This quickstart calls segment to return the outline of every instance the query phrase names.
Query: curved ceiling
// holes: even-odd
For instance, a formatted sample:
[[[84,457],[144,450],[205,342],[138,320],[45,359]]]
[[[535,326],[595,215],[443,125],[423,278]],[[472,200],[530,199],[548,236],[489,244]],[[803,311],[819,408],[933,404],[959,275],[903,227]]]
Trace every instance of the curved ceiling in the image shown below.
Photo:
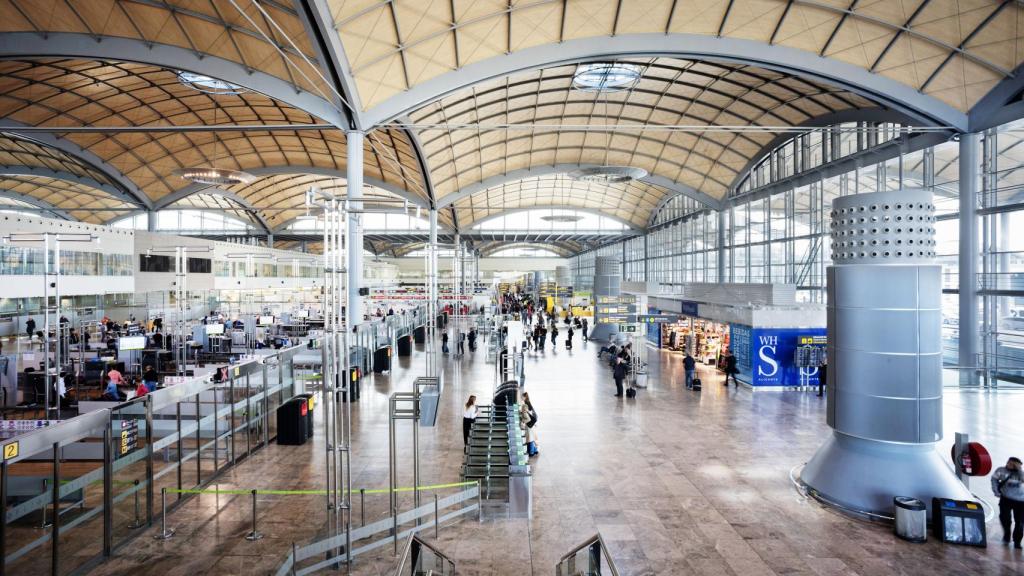
[[[36,206],[50,206],[73,219],[85,222],[101,224],[124,215],[136,207],[93,187],[70,181],[41,176],[8,176],[0,175],[0,192],[9,198],[22,199],[31,203],[35,201]]]
[[[8,60],[0,63],[0,118],[27,126],[182,126],[229,124],[245,125],[315,123],[318,118],[256,92],[211,95],[181,84],[175,72],[149,65],[120,62],[48,59],[28,61]],[[283,165],[294,165],[344,170],[346,154],[345,134],[337,130],[274,131],[193,132],[105,133],[70,133],[63,138],[90,152],[134,183],[153,202],[189,184],[171,173],[176,169],[195,166],[212,166],[243,170]],[[424,194],[417,160],[411,142],[402,130],[381,130],[364,140],[364,171],[367,176]]]
[[[0,28],[5,32],[77,33],[93,37],[115,37],[139,40],[146,44],[162,44],[216,57],[239,65],[246,70],[266,73],[286,81],[298,90],[310,91],[323,95],[329,90],[316,69],[316,53],[305,31],[303,22],[290,2],[276,0],[262,1],[259,6],[247,1],[237,3],[241,10],[222,0],[194,0],[169,2],[153,0],[89,0],[85,2],[68,2],[25,0],[6,0],[0,3]],[[130,60],[136,55],[126,54],[125,59]]]
[[[829,0],[679,0],[675,1],[567,0],[539,0],[515,3],[495,0],[461,3],[424,2],[417,0],[388,0],[357,2],[330,1],[332,20],[345,50],[364,111],[454,71],[540,48],[550,48],[552,61],[557,58],[558,45],[575,40],[613,38],[634,35],[689,35],[711,39],[749,40],[824,57],[894,81],[965,112],[1001,80],[1011,76],[1023,57],[1018,23],[1024,11],[1018,2],[995,1],[919,0],[856,2]]]
[[[662,58],[624,60],[641,68],[641,77],[631,88],[615,92],[584,91],[572,88],[576,65],[526,72],[476,85],[446,97],[411,114],[412,122],[423,127],[419,132],[439,203],[463,190],[506,173],[565,163],[643,167],[652,175],[717,200],[724,198],[731,183],[774,137],[773,132],[731,132],[639,128],[644,125],[712,127],[717,126],[796,126],[818,117],[844,111],[877,108],[875,103],[847,91],[769,70],[742,65]],[[458,124],[503,126],[492,130],[444,128]]]
[[[478,222],[500,214],[527,208],[542,207],[575,208],[602,213],[636,228],[643,228],[662,199],[673,194],[662,187],[640,181],[608,184],[576,180],[563,173],[511,181],[482,191],[457,201],[453,205],[461,225],[466,229]]]

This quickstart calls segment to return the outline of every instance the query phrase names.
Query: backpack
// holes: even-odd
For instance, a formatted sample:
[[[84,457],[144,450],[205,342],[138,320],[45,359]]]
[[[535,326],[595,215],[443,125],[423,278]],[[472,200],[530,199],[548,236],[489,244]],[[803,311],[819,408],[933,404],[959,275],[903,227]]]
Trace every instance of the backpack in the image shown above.
[[[629,387],[626,391],[626,397],[629,398],[635,398],[636,394],[636,389],[632,387]]]

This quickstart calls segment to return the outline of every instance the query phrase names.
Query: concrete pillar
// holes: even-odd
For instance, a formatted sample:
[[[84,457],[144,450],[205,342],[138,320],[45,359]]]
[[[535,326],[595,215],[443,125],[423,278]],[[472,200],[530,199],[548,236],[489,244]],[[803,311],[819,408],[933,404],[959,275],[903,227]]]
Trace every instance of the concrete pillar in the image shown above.
[[[828,269],[827,423],[834,431],[801,472],[801,480],[821,497],[848,509],[886,515],[892,514],[894,495],[918,498],[930,507],[933,496],[970,500],[972,495],[954,474],[937,448],[943,436],[941,311],[942,269],[935,259],[933,195],[920,189],[850,195],[833,200],[832,265]]]
[[[348,252],[347,272],[348,276],[348,287],[347,310],[353,324],[363,321],[362,297],[358,294],[363,282],[363,233],[360,214],[349,214],[347,225],[347,236],[346,245]],[[363,193],[363,147],[364,133],[357,131],[346,132],[347,155],[346,180],[349,208],[353,210],[361,210]]]
[[[617,333],[618,329],[617,325],[604,323],[600,321],[606,315],[602,311],[604,307],[598,304],[602,301],[602,297],[618,297],[620,293],[622,276],[621,262],[618,257],[610,256],[596,256],[595,261],[595,272],[592,292],[595,304],[594,323],[588,339],[600,341],[610,338]]]
[[[979,148],[980,136],[975,132],[960,135],[959,148],[959,268],[958,277],[959,299],[959,357],[958,364],[963,367],[974,367],[978,365],[979,336],[977,288],[977,268],[979,256],[976,209],[979,177]],[[963,369],[961,373],[961,385],[974,385],[977,381],[977,373],[972,370]]]

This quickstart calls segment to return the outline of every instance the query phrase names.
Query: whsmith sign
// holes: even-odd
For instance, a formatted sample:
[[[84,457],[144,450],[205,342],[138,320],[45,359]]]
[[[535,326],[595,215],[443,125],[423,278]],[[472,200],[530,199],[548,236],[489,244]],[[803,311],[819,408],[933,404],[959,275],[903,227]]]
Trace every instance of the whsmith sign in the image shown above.
[[[826,328],[810,329],[788,329],[754,328],[742,325],[732,324],[730,328],[730,344],[736,356],[742,379],[754,386],[814,386],[818,385],[819,371],[817,367],[799,367],[794,363],[795,349],[807,342],[823,343],[827,333]]]

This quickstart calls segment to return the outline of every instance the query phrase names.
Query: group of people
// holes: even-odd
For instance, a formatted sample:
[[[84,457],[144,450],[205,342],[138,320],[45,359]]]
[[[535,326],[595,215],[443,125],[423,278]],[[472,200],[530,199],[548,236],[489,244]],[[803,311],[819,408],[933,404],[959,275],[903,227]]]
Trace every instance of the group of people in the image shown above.
[[[457,349],[456,356],[460,356],[464,355],[467,341],[471,352],[475,351],[477,347],[477,339],[478,335],[476,331],[475,327],[471,327],[468,333],[457,330],[457,342],[456,340]],[[449,341],[449,335],[447,331],[442,332],[442,354],[450,354]]]
[[[108,401],[121,401],[126,399],[126,395],[121,394],[120,387],[127,382],[126,378],[120,371],[115,368],[111,368],[106,374],[106,386],[99,400]],[[130,385],[135,387],[135,396],[138,397],[144,396],[156,390],[158,386],[158,375],[155,369],[150,365],[146,365],[143,371],[142,378],[134,380]]]
[[[528,326],[532,324],[533,328],[527,336],[526,347],[535,351],[543,351],[550,335],[552,349],[557,349],[559,332],[557,317],[551,314],[546,314],[542,311],[538,311],[534,314],[525,314],[525,324]],[[574,337],[577,330],[581,331],[583,339],[586,340],[589,326],[586,318],[573,317],[570,315],[565,317],[564,322],[566,326],[566,335],[565,346],[567,350],[572,350]]]
[[[534,428],[537,422],[537,412],[532,403],[528,392],[523,392],[521,402],[519,406],[519,424],[525,435],[528,456],[533,456],[539,453],[536,432]],[[463,429],[464,449],[468,450],[469,437],[473,425],[479,414],[479,409],[476,403],[476,395],[470,395],[465,405],[463,417]]]

